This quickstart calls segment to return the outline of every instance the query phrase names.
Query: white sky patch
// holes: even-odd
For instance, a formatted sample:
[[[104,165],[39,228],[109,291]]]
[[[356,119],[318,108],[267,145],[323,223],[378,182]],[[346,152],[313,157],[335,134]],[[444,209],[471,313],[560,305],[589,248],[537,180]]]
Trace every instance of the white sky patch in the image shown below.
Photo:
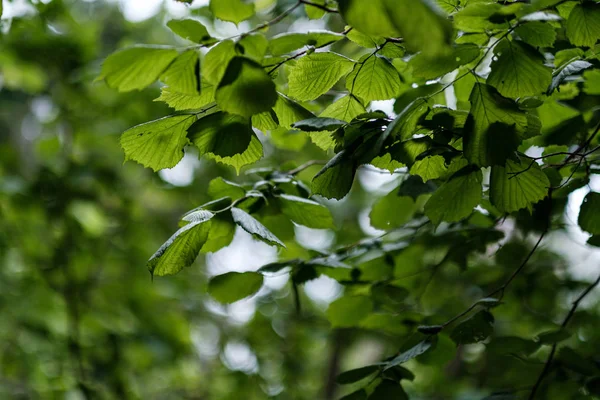
[[[159,175],[162,180],[174,186],[182,187],[190,185],[193,181],[196,169],[201,165],[196,154],[186,152],[182,160],[173,168],[160,170]]]
[[[396,115],[394,111],[394,106],[395,100],[377,100],[371,102],[368,108],[369,111],[375,111],[379,110],[385,112],[388,116],[392,117],[396,117]]]
[[[132,22],[140,22],[148,19],[156,15],[160,10],[164,0],[119,0],[119,5],[125,18]]]
[[[318,278],[305,283],[303,289],[307,296],[320,307],[325,308],[342,294],[342,286],[335,280],[329,277],[323,275]]]
[[[300,225],[295,225],[294,227],[296,240],[297,240],[299,244],[308,249],[312,249],[316,250],[325,251],[330,248],[335,238],[335,234],[330,230],[308,228]]]
[[[221,358],[223,362],[230,370],[241,371],[248,374],[253,374],[258,372],[258,361],[255,354],[247,344],[242,342],[230,341],[226,345]]]

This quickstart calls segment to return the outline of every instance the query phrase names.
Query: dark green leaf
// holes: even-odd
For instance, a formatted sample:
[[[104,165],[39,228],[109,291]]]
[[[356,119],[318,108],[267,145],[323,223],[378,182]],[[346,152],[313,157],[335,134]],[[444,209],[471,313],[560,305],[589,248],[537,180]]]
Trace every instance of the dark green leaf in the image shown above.
[[[522,40],[532,46],[537,47],[551,47],[556,39],[556,32],[554,27],[550,23],[538,21],[533,21],[518,26],[515,31]]]
[[[329,131],[334,131],[343,126],[347,124],[345,123],[347,122],[332,118],[328,118],[317,117],[311,118],[300,121],[293,124],[293,127],[300,130],[308,132]]]
[[[368,398],[368,400],[386,400],[390,399],[399,400],[408,400],[408,396],[405,392],[400,384],[396,382],[390,380],[384,379],[375,389]]]
[[[590,192],[585,197],[581,206],[578,219],[579,226],[585,231],[595,235],[600,234],[600,193],[594,192]]]
[[[481,342],[491,335],[494,330],[494,318],[491,313],[484,311],[480,311],[455,327],[450,336],[456,344],[469,344]]]
[[[380,369],[380,366],[376,365],[371,365],[343,372],[336,377],[336,382],[340,384],[350,384],[361,380],[371,375]]]
[[[283,194],[279,196],[282,212],[295,223],[316,229],[330,229],[334,227],[332,216],[328,209],[324,206],[312,200],[290,195]]]
[[[505,166],[492,166],[490,182],[490,199],[492,203],[499,211],[510,213],[525,208],[531,211],[534,204],[543,199],[547,196],[550,183],[547,177],[535,161],[519,162],[511,160],[507,160]]]
[[[238,208],[234,207],[231,210],[234,222],[256,238],[271,245],[276,245],[281,247],[285,247],[285,245],[263,225],[249,214]]]
[[[428,338],[420,342],[411,348],[400,354],[388,362],[385,368],[386,370],[404,363],[414,358],[419,356],[427,351],[431,348],[433,344],[435,339]]]
[[[357,326],[360,322],[363,319],[371,313],[373,306],[372,302],[369,297],[363,296],[344,296],[331,303],[327,311],[327,317],[333,327],[348,327]]]
[[[557,343],[565,340],[572,336],[571,333],[564,329],[561,328],[559,329],[543,332],[537,335],[537,340],[541,344],[549,345]]]
[[[572,44],[576,46],[581,46],[592,47],[597,43],[600,37],[600,5],[592,1],[585,1],[574,7],[569,15],[566,25],[566,33],[567,37]]]
[[[563,66],[559,71],[555,72],[550,85],[548,88],[547,93],[550,94],[566,79],[570,76],[577,74],[586,69],[592,67],[592,64],[586,61],[581,60],[577,60]]]
[[[229,304],[250,296],[256,293],[261,287],[263,283],[263,277],[260,273],[254,272],[246,272],[242,273],[236,272],[230,272],[225,274],[219,275],[211,278],[208,284],[208,293],[219,302]]]

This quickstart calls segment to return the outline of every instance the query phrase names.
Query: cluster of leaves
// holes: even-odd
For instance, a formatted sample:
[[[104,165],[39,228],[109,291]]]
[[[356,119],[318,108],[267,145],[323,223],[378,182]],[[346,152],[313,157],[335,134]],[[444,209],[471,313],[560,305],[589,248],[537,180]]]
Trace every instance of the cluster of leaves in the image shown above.
[[[199,155],[239,169],[260,160],[264,151],[260,131],[281,147],[295,135],[305,135],[321,149],[332,155],[308,186],[295,176],[305,168],[267,170],[259,181],[240,185],[218,178],[209,183],[209,195],[215,200],[185,214],[180,228],[150,259],[147,266],[153,275],[173,274],[192,264],[199,253],[214,252],[230,244],[237,226],[270,245],[285,247],[285,242],[264,225],[269,216],[315,229],[335,229],[329,209],[310,198],[314,195],[341,200],[351,191],[357,170],[365,165],[405,176],[398,188],[376,202],[370,215],[371,226],[388,232],[384,238],[364,240],[329,253],[314,253],[264,266],[258,272],[228,273],[211,279],[208,293],[227,304],[257,293],[266,274],[289,270],[294,287],[325,274],[346,285],[345,295],[330,305],[327,316],[334,327],[357,327],[376,330],[398,325],[401,332],[416,331],[396,355],[382,362],[339,375],[338,383],[353,383],[373,375],[371,382],[344,398],[349,399],[407,398],[400,381],[415,377],[400,364],[425,356],[447,341],[462,346],[485,341],[495,332],[492,308],[500,306],[506,289],[522,272],[547,231],[558,228],[569,193],[587,184],[600,165],[596,157],[600,120],[597,106],[600,93],[600,4],[590,0],[479,1],[372,0],[302,1],[293,2],[273,19],[237,37],[213,38],[206,26],[196,19],[170,20],[166,25],[178,36],[195,44],[183,48],[138,46],[121,50],[106,58],[99,78],[120,91],[143,89],[158,80],[164,83],[159,99],[178,113],[125,130],[120,140],[126,157],[154,170],[174,167],[183,157],[185,147],[195,147]],[[404,287],[395,259],[406,257],[415,244],[432,243],[442,257],[429,266],[435,272],[448,262],[468,271],[472,258],[504,239],[497,225],[510,216],[521,231],[541,234],[531,253],[515,263],[519,266],[497,289],[490,282],[480,285],[493,289],[457,316],[439,325],[419,325],[428,319],[422,314],[397,316],[395,312],[420,298]],[[546,366],[553,364],[557,342],[567,339],[566,319],[560,329],[532,338],[500,337],[491,342],[490,350],[528,357],[544,345],[553,345]],[[269,28],[303,10],[311,18],[329,18],[345,28],[341,32],[321,31],[269,35]],[[254,7],[240,0],[211,1],[209,8],[215,18],[236,23],[255,17]],[[600,244],[600,195],[588,193],[579,215],[579,226],[591,234],[590,245]],[[578,388],[598,395],[598,367],[576,371]],[[378,110],[373,101],[393,100],[394,116]],[[530,382],[532,399],[550,367],[542,369],[537,383]],[[560,360],[566,365],[578,358],[567,350]],[[513,398],[505,393],[491,398]],[[542,148],[540,157],[530,149]]]

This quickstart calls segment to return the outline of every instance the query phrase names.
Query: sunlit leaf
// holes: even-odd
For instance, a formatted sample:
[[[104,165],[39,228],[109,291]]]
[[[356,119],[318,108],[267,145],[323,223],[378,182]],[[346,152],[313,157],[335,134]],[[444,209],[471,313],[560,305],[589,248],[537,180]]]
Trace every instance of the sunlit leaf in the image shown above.
[[[263,278],[262,274],[255,272],[228,272],[211,278],[208,284],[208,293],[219,302],[229,304],[250,296],[256,293],[261,287],[263,283]]]

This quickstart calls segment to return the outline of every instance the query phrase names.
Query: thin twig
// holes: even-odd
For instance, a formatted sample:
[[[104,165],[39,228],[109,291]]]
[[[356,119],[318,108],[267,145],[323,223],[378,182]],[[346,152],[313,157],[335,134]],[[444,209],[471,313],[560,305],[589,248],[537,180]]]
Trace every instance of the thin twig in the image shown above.
[[[321,10],[331,13],[339,13],[339,10],[327,7],[327,6],[312,2],[313,1],[305,0],[299,0],[300,3],[307,5],[312,6]]]
[[[560,327],[564,329],[574,315],[580,303],[594,288],[600,284],[600,275],[598,278],[584,290],[572,304],[572,306]],[[557,343],[554,343],[551,350],[549,355],[544,365],[544,367],[532,389],[528,399],[533,400],[542,382],[549,371],[555,355],[557,348]]]
[[[327,163],[327,160],[311,160],[287,172],[288,175],[295,175],[314,165],[323,165]]]

